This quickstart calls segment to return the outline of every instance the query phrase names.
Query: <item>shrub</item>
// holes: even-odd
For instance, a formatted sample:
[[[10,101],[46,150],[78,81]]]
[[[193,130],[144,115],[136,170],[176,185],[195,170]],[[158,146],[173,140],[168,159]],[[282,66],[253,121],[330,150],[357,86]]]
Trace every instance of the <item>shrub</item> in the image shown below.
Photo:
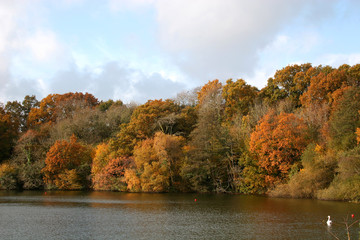
[[[43,173],[42,175],[41,170],[43,167],[43,163],[39,162],[34,162],[36,163],[28,164],[23,164],[20,166],[19,173],[19,180],[20,180],[22,184],[22,188],[28,190],[40,189],[44,188]]]
[[[7,163],[2,163],[4,164],[0,165],[0,189],[7,190],[13,190],[18,188],[18,172],[17,168]]]
[[[269,195],[279,197],[306,198],[315,198],[318,191],[325,188],[329,186],[329,185],[333,179],[335,171],[336,163],[335,157],[330,154],[326,156],[319,156],[315,151],[315,145],[309,145],[303,154],[301,162],[303,166],[298,172],[293,175],[287,183],[278,185],[275,189],[270,192]]]
[[[359,146],[353,150],[346,152],[339,156],[338,161],[338,174],[334,180],[328,188],[323,190],[319,192],[317,196],[321,199],[334,200],[341,200],[360,201],[360,146]]]
[[[117,158],[110,160],[103,170],[94,176],[93,181],[93,188],[96,190],[103,190],[122,191],[126,191],[127,189],[127,185],[125,179],[125,172],[132,162],[132,158],[120,157],[122,158]]]

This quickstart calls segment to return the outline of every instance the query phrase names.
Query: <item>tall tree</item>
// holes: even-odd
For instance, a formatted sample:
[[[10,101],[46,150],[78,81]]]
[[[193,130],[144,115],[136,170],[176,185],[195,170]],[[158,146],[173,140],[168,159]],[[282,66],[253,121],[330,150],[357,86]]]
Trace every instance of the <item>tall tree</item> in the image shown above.
[[[360,87],[352,87],[345,91],[342,98],[337,105],[336,108],[330,117],[329,123],[330,127],[331,147],[332,147],[338,150],[349,150],[355,147],[357,143],[356,138],[356,129],[360,127],[360,117],[359,113],[360,107]]]
[[[225,151],[226,133],[222,127],[222,120],[224,108],[222,94],[222,86],[217,79],[203,86],[198,95],[199,99],[198,112],[198,122],[196,127],[190,135],[191,139],[190,143],[188,156],[182,168],[182,175],[190,184],[192,189],[196,191],[206,192],[209,191],[224,191],[228,189],[228,180],[227,171],[228,165],[225,156]]]
[[[27,130],[28,124],[27,124],[29,112],[30,112],[32,108],[37,107],[38,107],[39,103],[34,95],[32,96],[27,95],[21,103],[17,101],[11,101],[13,102],[8,101],[5,107],[5,111],[12,116],[11,117],[11,118],[14,124],[18,125],[18,129],[20,132],[24,132]]]

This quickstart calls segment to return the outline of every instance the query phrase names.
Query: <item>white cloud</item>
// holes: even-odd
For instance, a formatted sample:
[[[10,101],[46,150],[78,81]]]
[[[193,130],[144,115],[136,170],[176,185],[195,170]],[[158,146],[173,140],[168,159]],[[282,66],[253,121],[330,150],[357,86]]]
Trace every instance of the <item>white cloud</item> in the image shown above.
[[[45,30],[38,30],[32,35],[25,39],[24,43],[24,47],[29,49],[32,56],[37,60],[43,62],[58,58],[58,56],[60,56],[63,51],[62,47],[53,31]]]
[[[224,78],[237,76],[242,73],[251,74],[255,68],[259,59],[258,52],[272,42],[285,26],[296,21],[306,12],[309,19],[314,23],[323,18],[323,14],[313,15],[320,6],[324,11],[331,15],[334,0],[330,1],[324,6],[323,1],[292,1],[282,0],[266,1],[228,0],[224,1],[214,0],[194,0],[190,1],[178,0],[169,1],[165,0],[159,0],[155,3],[159,28],[160,39],[164,48],[170,52],[175,62],[180,65],[183,71],[203,81],[215,78]]]
[[[345,62],[352,64],[359,62],[359,54],[344,55],[340,54],[326,54],[320,51],[314,51],[323,41],[319,23],[334,16],[334,7],[342,7],[343,17],[355,11],[346,11],[355,1],[328,0],[325,5],[324,0],[252,0],[108,0],[108,6],[111,11],[120,11],[121,19],[129,16],[143,18],[155,17],[156,27],[151,25],[151,29],[157,29],[157,39],[139,41],[130,36],[141,36],[128,34],[129,38],[123,51],[113,51],[121,45],[123,39],[111,39],[119,45],[110,45],[106,35],[100,34],[80,47],[78,43],[66,45],[60,39],[62,33],[60,29],[51,29],[46,18],[58,5],[64,13],[71,8],[78,10],[81,4],[83,8],[79,14],[94,14],[94,8],[98,11],[103,11],[103,3],[86,0],[64,0],[60,1],[34,0],[16,0],[12,1],[0,1],[0,85],[0,96],[11,96],[36,93],[43,94],[53,92],[88,91],[102,99],[119,98],[125,101],[135,100],[141,102],[150,98],[169,97],[187,87],[199,86],[212,79],[243,78],[258,87],[264,86],[268,77],[287,64],[308,62],[309,55],[322,56],[318,57],[310,56],[319,64],[341,64]],[[140,9],[152,10],[132,16],[129,11],[136,11]],[[28,92],[16,89],[23,85],[28,88]],[[143,38],[147,38],[149,29],[145,29]],[[83,36],[74,36],[82,44]],[[87,50],[97,48],[97,53]],[[118,31],[128,31],[125,27]],[[151,51],[147,51],[149,47],[153,47]]]
[[[118,62],[110,62],[98,67],[98,73],[96,74],[89,68],[80,69],[75,66],[69,70],[58,72],[52,81],[50,88],[51,93],[82,92],[90,92],[95,96],[102,100],[113,99],[119,99],[127,103],[133,101],[143,103],[150,99],[165,98],[169,98],[173,97],[179,92],[185,89],[185,84],[174,82],[168,78],[164,78],[160,73],[145,74],[141,69],[134,69]]]
[[[22,1],[16,0],[14,1],[0,1],[0,20],[1,24],[0,37],[0,83],[2,87],[0,89],[1,101],[5,101],[8,99],[21,99],[28,94],[41,94],[43,91],[44,83],[40,83],[41,75],[58,69],[66,65],[70,58],[67,54],[64,48],[53,31],[42,26],[42,17],[44,13],[41,5],[41,1],[35,0],[31,1],[25,0]]]
[[[10,81],[10,73],[9,69],[11,64],[11,58],[14,50],[16,46],[16,36],[19,34],[16,28],[17,22],[16,23],[17,16],[21,16],[24,12],[24,8],[22,6],[19,2],[13,1],[0,1],[0,20],[1,24],[0,39],[0,84],[3,86]]]

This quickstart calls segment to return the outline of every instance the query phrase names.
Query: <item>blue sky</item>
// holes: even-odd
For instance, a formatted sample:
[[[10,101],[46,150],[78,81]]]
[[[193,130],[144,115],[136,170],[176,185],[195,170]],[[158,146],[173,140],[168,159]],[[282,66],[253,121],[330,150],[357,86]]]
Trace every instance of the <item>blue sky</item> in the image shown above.
[[[252,85],[261,88],[265,86],[268,78],[274,75],[275,71],[291,64],[311,63],[315,65],[329,65],[336,67],[345,63],[351,65],[360,63],[360,4],[354,0],[164,0],[5,0],[0,2],[0,82],[0,101],[4,103],[10,100],[22,100],[25,95],[36,95],[39,100],[51,93],[82,92],[90,92],[101,100],[119,99],[127,103],[132,102],[142,103],[150,99],[170,98],[183,91],[200,86],[213,79],[218,79],[224,82],[229,78],[237,79],[242,78]]]

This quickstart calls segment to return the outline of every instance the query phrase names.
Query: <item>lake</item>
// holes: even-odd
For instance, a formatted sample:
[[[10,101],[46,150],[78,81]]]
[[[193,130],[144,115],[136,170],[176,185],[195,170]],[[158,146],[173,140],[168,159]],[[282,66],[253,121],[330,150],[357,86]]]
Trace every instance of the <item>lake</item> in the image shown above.
[[[326,201],[295,199],[280,199],[255,196],[204,194],[155,194],[133,193],[101,192],[42,192],[34,191],[14,192],[0,191],[0,239],[160,239],[309,239],[336,239],[327,232],[333,232],[342,239],[346,239],[344,225],[339,225],[347,215],[355,214],[356,219],[360,217],[360,204]],[[359,239],[359,224],[351,230],[352,239]],[[334,224],[330,229],[321,222],[327,220],[328,214],[332,217]]]

